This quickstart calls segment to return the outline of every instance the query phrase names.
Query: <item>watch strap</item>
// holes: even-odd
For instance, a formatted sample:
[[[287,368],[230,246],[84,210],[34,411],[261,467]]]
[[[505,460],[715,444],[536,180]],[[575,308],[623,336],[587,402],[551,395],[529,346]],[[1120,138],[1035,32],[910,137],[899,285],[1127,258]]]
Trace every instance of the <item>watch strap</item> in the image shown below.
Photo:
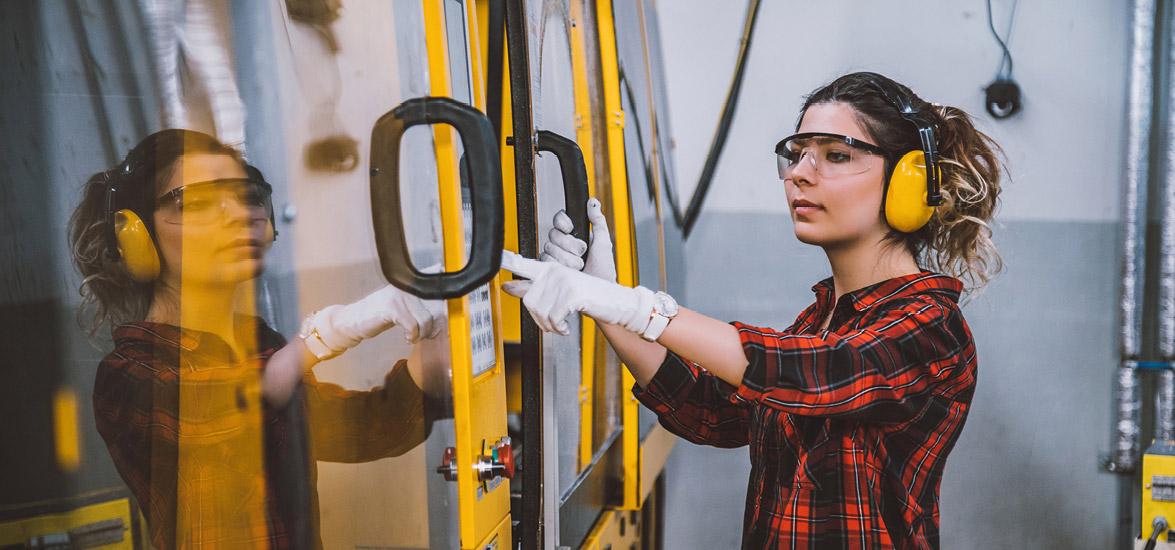
[[[299,337],[302,338],[308,350],[319,360],[325,360],[338,355],[326,344],[315,325],[316,312],[306,317],[302,325]]]
[[[649,324],[641,334],[641,337],[647,341],[654,342],[658,339],[667,327],[671,318],[655,312],[650,317]]]

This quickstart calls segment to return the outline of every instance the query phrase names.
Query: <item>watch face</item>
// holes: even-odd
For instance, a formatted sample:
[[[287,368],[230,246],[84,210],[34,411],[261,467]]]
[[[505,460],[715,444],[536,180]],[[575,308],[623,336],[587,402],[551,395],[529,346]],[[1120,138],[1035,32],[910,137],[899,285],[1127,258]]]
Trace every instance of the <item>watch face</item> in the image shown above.
[[[656,305],[655,310],[662,315],[671,318],[678,314],[678,305],[674,299],[669,295],[663,292],[658,292],[655,294],[656,300]]]

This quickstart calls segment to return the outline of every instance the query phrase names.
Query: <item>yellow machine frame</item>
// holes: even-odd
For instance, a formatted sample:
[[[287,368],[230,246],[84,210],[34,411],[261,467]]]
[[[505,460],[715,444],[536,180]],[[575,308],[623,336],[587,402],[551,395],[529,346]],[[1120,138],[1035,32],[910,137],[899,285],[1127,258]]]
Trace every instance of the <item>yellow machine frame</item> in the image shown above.
[[[1148,538],[1153,530],[1152,522],[1157,517],[1164,517],[1170,527],[1175,521],[1175,444],[1160,441],[1151,446],[1142,457],[1142,478],[1140,532],[1143,539]],[[1160,540],[1165,541],[1167,537],[1163,536]]]
[[[571,54],[575,110],[576,140],[583,154],[588,182],[589,196],[594,198],[596,194],[596,179],[593,135],[590,122],[591,112],[584,32],[584,24],[573,24],[570,29]],[[578,470],[582,470],[592,460],[593,442],[593,395],[596,360],[596,346],[597,332],[594,320],[584,315],[581,326],[581,382],[579,390],[581,426]],[[570,7],[573,18],[584,11],[583,0],[571,0]]]
[[[611,2],[604,0],[595,5],[603,89],[603,104],[606,114],[605,137],[607,165],[596,166],[595,144],[591,121],[592,99],[589,93],[589,72],[585,33],[594,31],[582,23],[570,26],[570,39],[577,143],[583,153],[589,184],[589,194],[610,203],[619,282],[629,286],[636,284],[636,253],[627,180],[624,140],[625,114],[621,106],[618,61]],[[658,424],[642,441],[640,435],[638,405],[630,390],[636,379],[623,367],[621,415],[622,426],[623,500],[620,508],[625,511],[639,510],[650,493],[665,464],[676,439]],[[580,432],[577,469],[581,471],[591,462],[593,451],[594,389],[595,371],[601,358],[597,356],[598,331],[593,320],[583,318],[581,337]],[[500,143],[507,219],[505,241],[506,249],[518,251],[518,237],[516,223],[510,223],[516,209],[513,162],[514,148],[505,144],[505,136],[513,135],[509,78],[503,78],[501,111],[502,139]],[[519,300],[502,295],[503,340],[517,342],[520,310]],[[510,379],[510,410],[520,410],[518,379]],[[581,19],[589,4],[582,0],[569,0],[572,19]],[[598,195],[606,190],[598,187],[597,174],[607,170],[611,184],[605,196]],[[610,522],[620,510],[608,510],[598,520],[594,533]],[[477,19],[484,29],[488,22],[488,11],[484,2],[478,2]],[[503,55],[503,74],[509,74],[509,55]],[[483,36],[479,43],[485,49],[488,45]],[[478,58],[483,64],[489,61],[482,55]]]
[[[511,540],[509,480],[503,480],[496,487],[484,492],[474,468],[484,448],[506,436],[506,404],[504,360],[502,352],[500,295],[500,277],[496,276],[490,281],[494,323],[496,364],[494,368],[474,378],[469,367],[471,363],[467,297],[448,300],[450,346],[458,476],[460,536],[462,549],[483,549],[496,541],[501,548]],[[444,228],[444,257],[446,270],[459,270],[465,263],[463,222],[456,142],[453,128],[439,125],[433,127],[436,150],[442,224]],[[431,96],[452,96],[452,86],[450,79],[443,0],[423,0],[423,7]],[[485,93],[482,83],[482,59],[478,29],[478,8],[475,2],[465,2],[469,51],[462,53],[469,56],[474,106],[485,111]]]
[[[83,506],[64,512],[40,515],[23,519],[4,522],[0,522],[0,548],[15,545],[22,547],[32,537],[41,536],[50,533],[65,533],[82,526],[113,520],[120,520],[125,528],[120,542],[99,546],[94,548],[109,549],[130,550],[134,548],[135,533],[131,531],[135,524],[132,520],[133,509],[129,499],[124,497]]]

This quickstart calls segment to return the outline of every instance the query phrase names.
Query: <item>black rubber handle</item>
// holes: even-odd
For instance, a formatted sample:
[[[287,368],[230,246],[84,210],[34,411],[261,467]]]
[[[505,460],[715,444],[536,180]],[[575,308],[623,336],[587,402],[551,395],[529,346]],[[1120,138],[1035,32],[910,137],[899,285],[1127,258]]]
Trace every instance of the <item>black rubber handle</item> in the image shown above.
[[[372,131],[370,183],[373,226],[382,271],[388,282],[400,289],[425,299],[447,299],[462,296],[493,278],[499,270],[504,242],[504,218],[500,159],[493,129],[489,120],[475,108],[447,97],[423,97],[407,100],[379,118]],[[456,129],[463,142],[468,170],[472,223],[471,257],[460,271],[426,274],[417,270],[411,260],[402,218],[399,174],[401,141],[406,130],[412,126],[447,123]]]
[[[588,221],[586,204],[589,198],[588,184],[585,161],[582,151],[574,141],[547,130],[538,130],[537,150],[552,152],[559,161],[564,190],[565,210],[574,225],[572,235],[586,243],[588,242]]]

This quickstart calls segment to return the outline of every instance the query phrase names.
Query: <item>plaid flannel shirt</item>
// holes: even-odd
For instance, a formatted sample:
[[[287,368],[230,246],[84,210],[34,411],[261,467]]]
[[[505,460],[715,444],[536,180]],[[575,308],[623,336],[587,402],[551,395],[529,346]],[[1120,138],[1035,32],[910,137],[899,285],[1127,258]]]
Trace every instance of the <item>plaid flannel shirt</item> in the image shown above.
[[[939,548],[939,488],[946,459],[964,425],[976,383],[977,358],[971,334],[957,304],[962,287],[958,280],[928,271],[888,280],[844,295],[835,304],[831,278],[814,285],[816,302],[802,312],[792,326],[781,332],[735,323],[749,364],[738,388],[726,383],[694,363],[670,352],[647,388],[633,388],[639,400],[658,414],[662,426],[693,443],[723,447],[749,446],[752,469],[745,504],[743,547],[804,549],[845,548]],[[827,331],[819,326],[831,314]]]
[[[115,349],[99,363],[93,394],[96,424],[117,469],[144,512],[154,546],[162,550],[176,547],[291,548],[296,527],[309,529],[310,543],[319,547],[315,460],[334,462],[361,462],[401,455],[426,439],[430,424],[424,419],[426,397],[410,377],[405,361],[399,361],[385,377],[384,386],[357,392],[317,380],[308,372],[295,398],[283,410],[268,406],[259,397],[259,376],[269,358],[286,342],[259,319],[238,319],[238,328],[254,324],[258,353],[239,363],[223,340],[213,335],[164,324],[141,322],[119,326],[113,333]],[[305,480],[309,502],[299,502],[295,486]]]

